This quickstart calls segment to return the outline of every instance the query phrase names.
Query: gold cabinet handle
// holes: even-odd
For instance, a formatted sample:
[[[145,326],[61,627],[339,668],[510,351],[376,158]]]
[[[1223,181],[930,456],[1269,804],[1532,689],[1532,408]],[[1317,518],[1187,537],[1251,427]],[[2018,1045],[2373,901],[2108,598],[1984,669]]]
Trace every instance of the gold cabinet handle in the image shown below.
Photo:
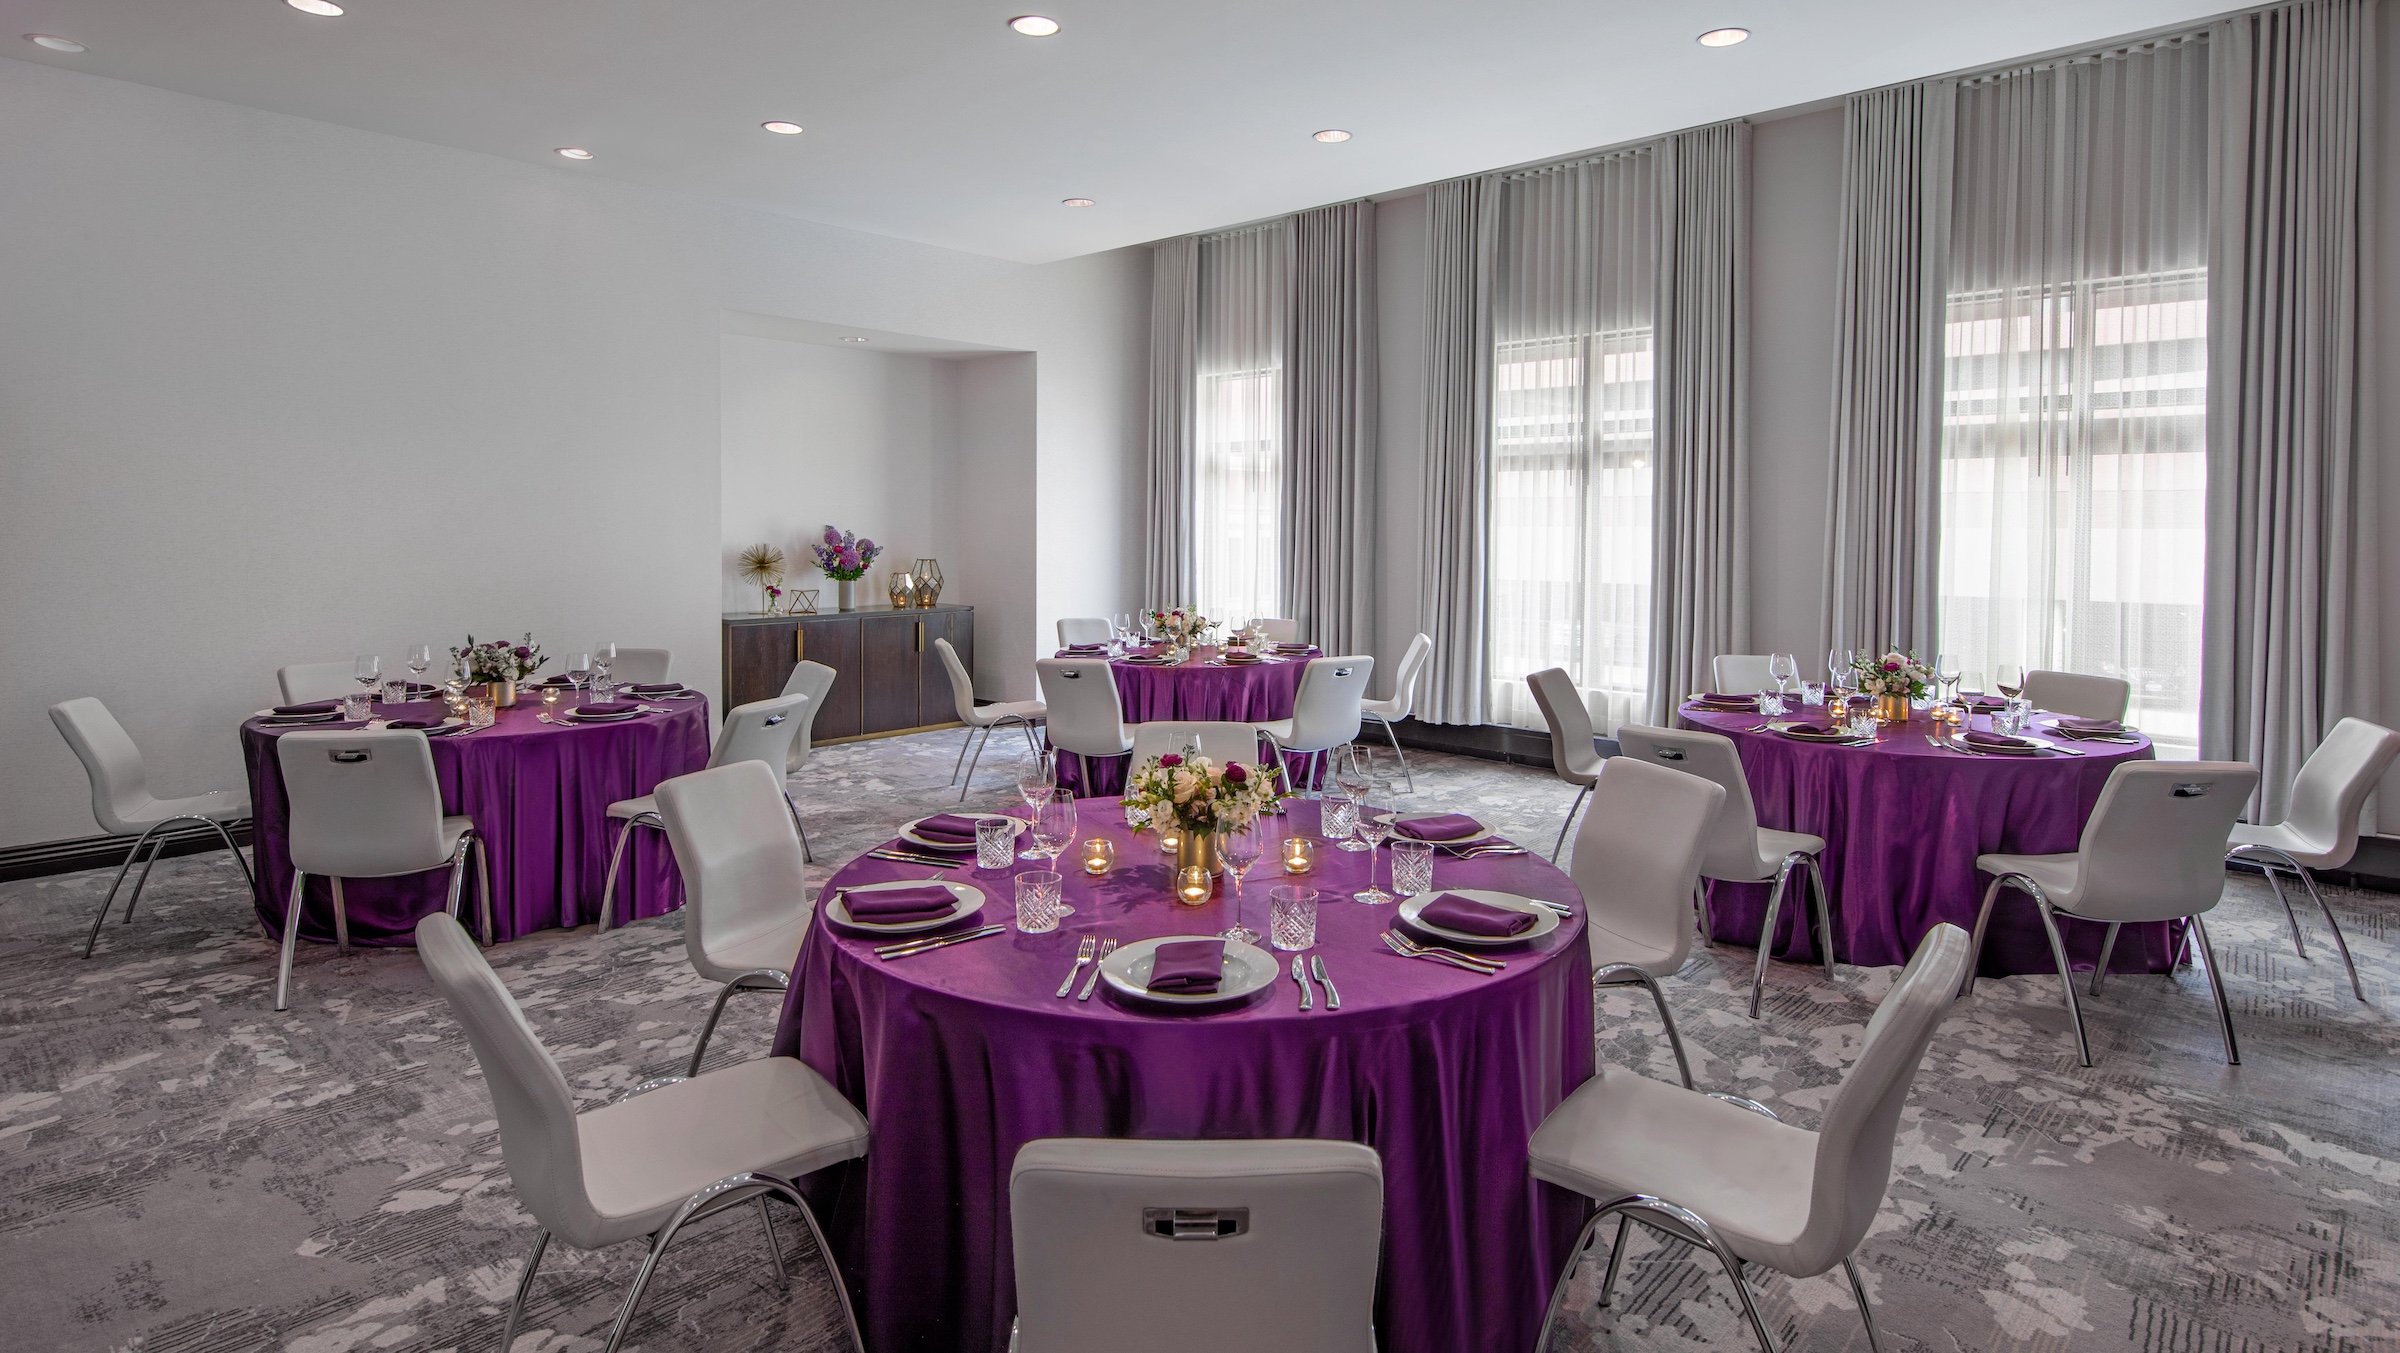
[[[805,661],[805,647],[806,625],[795,625],[795,661]]]

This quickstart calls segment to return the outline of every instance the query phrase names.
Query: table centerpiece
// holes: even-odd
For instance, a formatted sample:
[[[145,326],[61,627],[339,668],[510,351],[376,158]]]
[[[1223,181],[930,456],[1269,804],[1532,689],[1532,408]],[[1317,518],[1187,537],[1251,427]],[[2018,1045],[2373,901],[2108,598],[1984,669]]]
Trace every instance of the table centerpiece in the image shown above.
[[[1911,652],[1894,649],[1879,656],[1871,655],[1861,657],[1854,666],[1855,689],[1873,698],[1875,719],[1884,724],[1906,723],[1910,717],[1912,700],[1927,697],[1935,680],[1931,669]]]
[[[838,609],[844,613],[856,610],[855,583],[869,572],[884,548],[872,540],[827,524],[819,541],[810,546],[815,561],[823,573],[837,582]]]
[[[1177,870],[1198,867],[1213,877],[1222,870],[1216,843],[1219,833],[1247,827],[1285,797],[1278,786],[1280,767],[1232,760],[1221,765],[1192,749],[1153,757],[1132,768],[1125,786],[1124,804],[1145,811],[1153,828],[1178,835]]]
[[[534,673],[545,661],[541,650],[528,631],[520,644],[512,644],[505,640],[478,642],[469,635],[464,646],[450,649],[457,678],[470,685],[481,685],[487,688],[494,707],[511,707],[517,702],[517,684]]]

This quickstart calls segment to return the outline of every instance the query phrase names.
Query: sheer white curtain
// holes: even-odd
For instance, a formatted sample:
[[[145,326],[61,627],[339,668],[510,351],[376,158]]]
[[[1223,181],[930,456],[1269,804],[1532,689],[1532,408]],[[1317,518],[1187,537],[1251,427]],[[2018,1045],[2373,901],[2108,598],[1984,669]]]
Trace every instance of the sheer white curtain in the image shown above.
[[[1201,240],[1196,408],[1195,517],[1197,596],[1158,599],[1161,604],[1195,603],[1209,617],[1232,622],[1278,614],[1284,446],[1284,317],[1288,303],[1286,226],[1281,222]]]
[[[1561,666],[1577,681],[1600,732],[1640,717],[1645,702],[1651,625],[1653,336],[1657,252],[1656,157],[1646,149],[1510,177],[1503,181],[1493,314],[1491,522],[1489,540],[1489,717],[1496,723],[1539,728],[1543,722],[1524,685],[1526,673]]]
[[[2158,740],[2162,754],[2194,756],[2198,729],[2205,472],[2208,56],[2196,37],[1970,81],[1959,89],[1946,329],[1940,541],[1940,646],[1990,683],[2001,663],[2120,676],[2133,685],[2132,720]]]

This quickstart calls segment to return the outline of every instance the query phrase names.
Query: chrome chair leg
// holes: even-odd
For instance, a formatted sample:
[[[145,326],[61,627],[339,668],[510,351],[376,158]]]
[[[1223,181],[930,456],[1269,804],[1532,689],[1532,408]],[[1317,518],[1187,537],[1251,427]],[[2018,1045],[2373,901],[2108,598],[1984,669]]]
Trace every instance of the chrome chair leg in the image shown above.
[[[963,802],[970,791],[975,768],[979,766],[981,755],[989,740],[991,729],[987,726],[980,730],[970,729],[960,751],[960,764],[965,765],[969,745],[974,745],[974,762],[965,768],[965,782],[960,785],[959,801]],[[954,766],[954,780],[958,778],[958,767]]]
[[[2036,884],[2029,888],[2043,924],[2059,975],[2083,1067],[2089,1068],[2094,1065],[2087,1029],[2081,1014],[2071,970],[2061,935],[2055,923],[2052,906]]]
[[[771,1214],[768,1208],[765,1195],[761,1194],[753,1200],[765,1233],[773,1266],[779,1285],[789,1289],[790,1276],[780,1242],[775,1230]]]
[[[782,1184],[781,1196],[795,1205],[816,1247],[838,1301],[853,1353],[866,1353],[852,1302],[830,1246],[813,1211],[794,1186],[787,1182]]]
[[[2005,877],[1996,877],[1987,888],[1979,908],[1972,932],[1966,973],[1958,994],[1961,999],[1972,994],[1989,919],[1998,895],[2006,881]]]
[[[1679,1070],[1683,1086],[1687,1089],[1696,1089],[1684,1045],[1662,989],[1654,977],[1642,968],[1629,963],[1617,963],[1604,966],[1594,973],[1594,988],[1606,985],[1639,985],[1646,988],[1654,1000]]]
[[[2192,928],[2197,933],[2199,950],[2205,961],[2226,1055],[2228,1066],[2239,1066],[2240,1061],[2220,964],[2201,916],[2195,914],[2189,918]]]
[[[545,1227],[538,1231],[533,1250],[526,1263],[505,1318],[499,1353],[507,1353],[513,1346],[515,1335],[528,1294],[551,1237],[550,1231]]]
[[[758,990],[784,991],[788,989],[789,975],[781,970],[761,969],[740,974],[722,985],[704,1024],[685,1072],[685,1077],[698,1076],[707,1045],[731,997],[738,992]]]
[[[1822,964],[1828,983],[1836,980],[1833,932],[1830,921],[1829,898],[1823,881],[1819,862],[1813,855],[1802,858],[1808,871],[1815,902],[1818,937]]]
[[[1870,1302],[1853,1257],[1846,1256],[1843,1265],[1866,1331],[1870,1353],[1881,1353],[1879,1331],[1873,1316]]]
[[[481,836],[470,836],[475,859],[477,882],[480,926],[484,945],[488,948],[495,943],[494,917],[488,866],[488,848]]]
[[[246,886],[254,895],[256,891],[256,881],[250,865],[232,839],[224,824],[214,819],[203,819],[214,829],[244,875]]]
[[[2358,974],[2344,935],[2329,905],[2321,895],[2310,871],[2306,868],[2295,864],[2295,869],[2326,922],[2338,952],[2345,965],[2356,999],[2362,1002],[2367,1001]]]
[[[1779,1353],[1745,1277],[1741,1260],[1728,1249],[1705,1220],[1689,1210],[1659,1197],[1637,1194],[1624,1196],[1603,1204],[1586,1225],[1557,1284],[1534,1346],[1538,1353],[1543,1348],[1563,1300],[1565,1290],[1599,1222],[1610,1216],[1638,1216],[1647,1224],[1674,1239],[1712,1252],[1732,1279],[1743,1310],[1764,1353]],[[1612,1257],[1623,1250],[1623,1231],[1621,1227],[1619,1245]]]
[[[1613,1301],[1613,1293],[1628,1243],[1631,1220],[1631,1214],[1620,1212],[1615,1240],[1611,1248],[1596,1306],[1601,1309],[1609,1308]]]
[[[1414,794],[1413,772],[1406,759],[1404,750],[1398,742],[1393,725],[1389,721],[1378,718],[1376,721],[1383,727],[1387,735],[1387,739],[1403,772],[1407,792]]]
[[[597,925],[597,933],[604,933],[611,928],[616,886],[622,862],[634,830],[649,824],[652,815],[644,814],[626,820],[612,849],[609,867],[606,872]]]
[[[288,990],[296,949],[306,874],[294,869],[284,919],[274,1009],[280,1013],[288,1009]]]
[[[452,920],[460,920],[462,916],[464,885],[469,849],[468,843],[463,837],[450,860],[450,873],[447,896],[444,911]]]
[[[83,957],[88,959],[93,952],[99,934],[114,906],[114,900],[134,862],[164,824],[148,827],[132,844],[97,912],[89,935]]]
[[[1572,1246],[1564,1268],[1557,1278],[1533,1347],[1536,1353],[1542,1353],[1556,1318],[1563,1305],[1572,1278],[1579,1267],[1601,1222],[1609,1216],[1608,1210],[1594,1211]]]
[[[1592,786],[1586,785],[1581,787],[1566,816],[1551,855],[1551,861],[1555,866],[1578,813],[1592,791]]]
[[[347,956],[350,950],[346,911],[346,899],[342,878],[333,875],[328,879],[333,901],[333,910],[338,952]]]
[[[164,847],[167,842],[166,835],[163,831],[151,838],[149,853],[137,876],[119,924],[130,923],[148,878],[163,854]]]
[[[1718,1257],[1728,1273],[1745,1314],[1756,1335],[1763,1353],[1778,1353],[1778,1347],[1764,1320],[1741,1264],[1711,1233],[1708,1247]]]
[[[2325,921],[2348,974],[2356,998],[2364,1003],[2366,998],[2344,935],[2335,916],[2315,882],[2311,871],[2287,853],[2270,847],[2252,845],[2237,847],[2227,855],[2229,860],[2240,860],[2258,867],[2265,876],[2279,901],[2284,905],[2299,957],[2307,958],[2296,913],[2278,876],[2278,870],[2288,871],[2299,878]]]
[[[2113,955],[2113,949],[2119,936],[2122,923],[2110,922],[2107,926],[2089,990],[2090,994],[2095,997],[2099,995]]]
[[[1754,968],[1754,978],[1748,1012],[1751,1019],[1758,1019],[1761,1009],[1764,981],[1772,948],[1774,944],[1780,907],[1786,893],[1790,877],[1801,857],[1794,855],[1785,858],[1777,873],[1762,922]]]
[[[802,845],[804,864],[814,862],[813,853],[809,847],[806,831],[796,805],[786,792],[784,799]],[[663,831],[663,820],[660,825]]]
[[[2305,961],[2307,957],[2303,932],[2296,912],[2275,868],[2271,865],[2261,862],[2261,873],[2265,876],[2276,899],[2286,913],[2287,922],[2294,944],[2297,956]]]
[[[971,726],[966,729],[966,734],[961,746],[958,757],[954,760],[953,774],[947,783],[957,783],[960,770],[964,765],[968,749],[975,741],[979,731],[988,731],[988,729],[980,729]]]

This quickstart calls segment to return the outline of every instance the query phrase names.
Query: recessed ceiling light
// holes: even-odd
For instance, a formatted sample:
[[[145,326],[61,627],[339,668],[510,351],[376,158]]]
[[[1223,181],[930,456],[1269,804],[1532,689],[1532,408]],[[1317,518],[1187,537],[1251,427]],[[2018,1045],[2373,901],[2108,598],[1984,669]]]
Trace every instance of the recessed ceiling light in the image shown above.
[[[46,49],[69,54],[82,53],[88,50],[84,44],[63,37],[47,34],[32,33],[24,35],[25,39]]]
[[[846,343],[866,343],[870,341],[870,337],[862,336],[843,335],[840,340]]]
[[[1062,200],[1062,205],[1071,208],[1089,208],[1096,205],[1093,199],[1077,197],[1071,197]]]
[[[335,17],[343,15],[345,11],[343,7],[332,0],[285,0],[290,7],[312,15],[323,17]]]
[[[572,160],[585,161],[594,159],[594,153],[587,149],[579,147],[562,147],[557,149],[556,153],[561,156]]]
[[[1042,15],[1028,14],[1015,17],[1008,21],[1008,26],[1021,35],[1032,37],[1046,37],[1060,32],[1061,25],[1054,19]]]
[[[1346,130],[1338,129],[1324,129],[1313,133],[1313,139],[1319,142],[1328,144],[1346,142],[1352,138],[1352,133]]]
[[[1728,27],[1710,30],[1699,35],[1697,41],[1700,45],[1708,47],[1729,47],[1745,41],[1751,36],[1749,29],[1738,27]]]
[[[787,121],[777,120],[772,120],[760,124],[764,129],[772,133],[789,136],[802,134],[804,129],[801,125]]]

